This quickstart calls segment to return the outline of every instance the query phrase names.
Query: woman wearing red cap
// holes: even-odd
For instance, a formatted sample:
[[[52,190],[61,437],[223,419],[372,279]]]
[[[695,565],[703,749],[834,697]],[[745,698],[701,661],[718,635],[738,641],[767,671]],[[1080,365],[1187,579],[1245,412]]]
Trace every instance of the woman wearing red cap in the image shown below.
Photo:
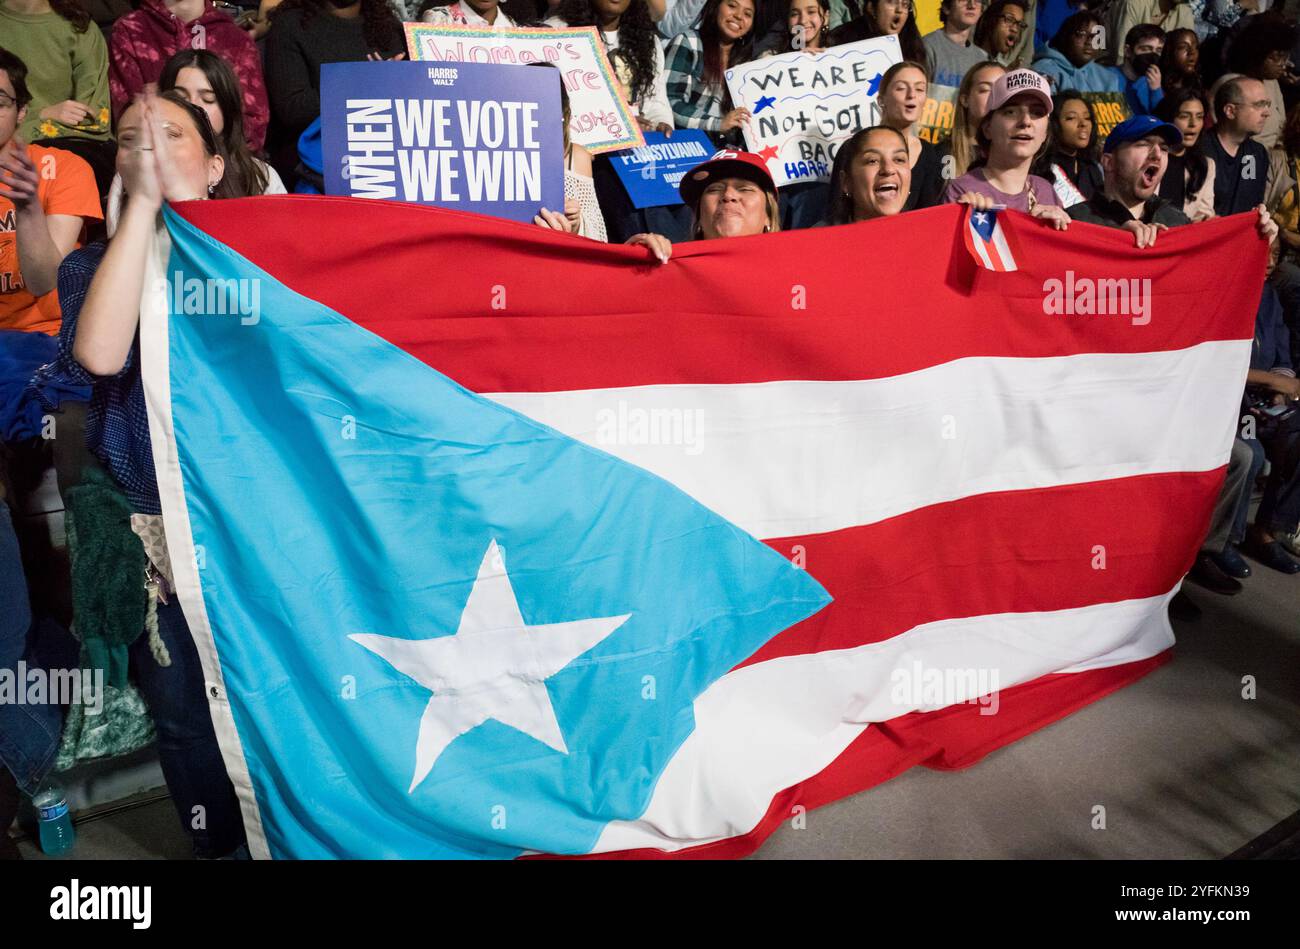
[[[681,181],[680,192],[685,204],[692,208],[694,218],[691,231],[694,240],[749,236],[780,231],[780,211],[777,189],[763,159],[753,153],[724,149],[688,173]],[[663,263],[671,256],[671,242],[659,234],[637,234],[625,243],[648,246]]]
[[[1046,147],[1048,119],[1053,107],[1046,80],[1030,70],[1020,69],[1006,73],[995,81],[989,96],[988,111],[977,130],[977,140],[984,160],[966,174],[949,182],[944,195],[945,203],[967,203],[981,210],[1003,207],[1021,211],[1052,222],[1057,230],[1066,230],[1070,220],[1050,182],[1031,173],[1031,168]]]

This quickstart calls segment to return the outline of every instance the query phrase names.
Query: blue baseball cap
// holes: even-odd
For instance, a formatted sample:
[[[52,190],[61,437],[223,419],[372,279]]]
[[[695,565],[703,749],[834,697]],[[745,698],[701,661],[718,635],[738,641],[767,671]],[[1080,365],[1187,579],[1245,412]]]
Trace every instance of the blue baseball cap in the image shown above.
[[[1176,126],[1149,115],[1136,115],[1115,126],[1106,139],[1104,145],[1104,153],[1112,153],[1119,145],[1140,140],[1154,134],[1161,135],[1172,148],[1183,143],[1183,134]]]

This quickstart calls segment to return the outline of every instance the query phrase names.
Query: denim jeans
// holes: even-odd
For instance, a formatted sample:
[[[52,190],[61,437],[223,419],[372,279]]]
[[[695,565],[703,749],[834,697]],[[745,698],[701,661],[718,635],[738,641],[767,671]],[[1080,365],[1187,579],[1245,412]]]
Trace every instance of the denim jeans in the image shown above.
[[[1233,442],[1224,482],[1212,512],[1208,533],[1201,546],[1203,552],[1220,553],[1232,538],[1237,522],[1237,516],[1242,506],[1248,507],[1250,498],[1251,472],[1258,472],[1257,459],[1254,443],[1236,436]]]
[[[158,736],[158,752],[167,785],[183,826],[192,839],[196,857],[222,857],[244,844],[242,817],[233,787],[228,777],[212,725],[198,654],[179,604],[173,602],[158,607],[159,635],[170,655],[170,666],[160,666],[151,653],[145,634],[132,645],[130,658],[133,675],[149,708]],[[18,660],[24,660],[27,670],[77,667],[77,643],[50,621],[33,623],[21,560],[7,505],[0,501],[0,667],[16,674]],[[54,703],[37,704],[0,702],[0,762],[11,771],[19,788],[31,796],[54,764],[63,725],[64,708]]]
[[[196,857],[215,858],[229,855],[244,843],[245,837],[238,800],[228,776],[215,733],[206,696],[204,677],[197,651],[179,603],[173,598],[172,603],[158,606],[159,635],[170,656],[170,666],[160,666],[150,651],[147,635],[143,635],[131,646],[131,669],[156,725],[159,758],[170,794],[183,827],[192,840]]]
[[[1241,494],[1234,517],[1230,540],[1233,544],[1240,544],[1245,538],[1249,516],[1250,503],[1253,491],[1253,487],[1264,464],[1266,456],[1264,446],[1257,438],[1248,439],[1238,438],[1236,443],[1243,444],[1252,452],[1252,456],[1244,489]]]
[[[1290,347],[1293,366],[1300,365],[1300,266],[1293,258],[1284,257],[1278,264],[1269,279],[1283,304],[1284,320],[1290,332]]]
[[[54,761],[62,724],[62,713],[57,705],[34,705],[7,701],[0,703],[0,761],[13,775],[19,787],[29,795],[34,793],[41,778]],[[16,678],[18,674],[18,663],[27,653],[32,620],[24,569],[8,506],[0,499],[0,670]]]

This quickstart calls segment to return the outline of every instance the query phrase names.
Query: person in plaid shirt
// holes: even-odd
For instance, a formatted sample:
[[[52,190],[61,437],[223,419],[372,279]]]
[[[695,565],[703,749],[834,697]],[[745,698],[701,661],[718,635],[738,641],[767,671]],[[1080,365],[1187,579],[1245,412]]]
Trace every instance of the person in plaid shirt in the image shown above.
[[[751,56],[753,40],[754,0],[708,0],[701,14],[700,27],[675,36],[670,42],[665,53],[668,95],[677,127],[705,130],[718,145],[739,143],[741,127],[750,121],[751,113],[745,108],[733,108],[723,78],[727,68],[747,61]]]

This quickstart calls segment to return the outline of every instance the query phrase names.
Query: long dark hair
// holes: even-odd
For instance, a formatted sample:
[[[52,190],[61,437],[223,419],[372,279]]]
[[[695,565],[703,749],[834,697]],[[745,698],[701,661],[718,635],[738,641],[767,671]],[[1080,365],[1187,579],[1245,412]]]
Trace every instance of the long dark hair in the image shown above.
[[[1076,101],[1083,103],[1087,109],[1091,120],[1091,128],[1088,142],[1084,148],[1078,152],[1076,157],[1081,161],[1097,162],[1099,158],[1098,126],[1095,110],[1079,91],[1068,89],[1055,94],[1053,101],[1054,105],[1049,119],[1048,138],[1051,151],[1063,151],[1061,140],[1062,131],[1061,116],[1065,104]]]
[[[189,102],[181,93],[173,89],[159,93],[159,98],[180,106],[188,114],[200,135],[208,156],[220,156],[229,170],[229,160],[220,138],[213,130],[207,115],[201,108]],[[213,192],[212,198],[234,198],[247,196],[229,174],[224,172]]]
[[[380,53],[404,48],[404,31],[401,23],[387,0],[360,0],[363,25],[363,36],[368,46]],[[316,14],[328,14],[329,4],[324,0],[284,0],[269,13],[272,18],[285,15],[296,10],[301,11],[303,23],[309,22]]]
[[[869,135],[876,131],[886,131],[898,136],[902,142],[904,149],[908,148],[907,136],[902,132],[889,126],[878,125],[860,129],[839,146],[833,161],[829,184],[830,192],[826,217],[828,223],[835,225],[853,223],[855,219],[853,199],[846,193],[845,187],[852,162],[862,150]]]
[[[1178,66],[1174,57],[1174,47],[1180,34],[1189,34],[1197,41],[1199,54],[1199,39],[1194,29],[1181,28],[1170,31],[1166,36],[1159,65],[1162,76],[1162,86],[1166,96],[1173,87],[1200,87],[1200,77],[1195,70],[1186,70]]]
[[[823,48],[831,45],[830,37],[829,20],[830,15],[829,0],[816,0],[823,17],[823,25],[818,37]],[[785,37],[780,49],[784,52],[795,51],[793,40],[794,35],[789,28],[789,16],[790,8],[796,0],[786,0],[785,7]]]
[[[1167,92],[1155,109],[1155,115],[1163,121],[1173,123],[1183,104],[1190,100],[1196,100],[1202,105],[1206,120],[1210,117],[1211,111],[1209,103],[1204,92],[1198,88],[1176,87]],[[1203,123],[1201,136],[1198,140],[1197,147],[1184,149],[1182,157],[1188,174],[1186,188],[1186,194],[1196,194],[1204,184],[1208,175],[1208,160],[1199,146],[1206,133],[1206,127]]]
[[[630,0],[629,6],[620,18],[618,33],[618,52],[631,71],[631,86],[628,90],[629,99],[634,103],[651,93],[655,77],[655,53],[659,40],[646,0]],[[597,13],[591,0],[562,0],[555,15],[570,27],[599,26]]]
[[[718,22],[718,12],[724,0],[708,0],[700,13],[699,30],[703,48],[703,82],[708,85],[725,87],[721,62],[721,32]],[[747,34],[735,42],[731,50],[728,66],[732,67],[750,60],[752,56],[757,9],[756,0],[748,0],[754,9],[755,17]],[[724,96],[724,111],[729,108],[730,97],[729,92]]]
[[[237,75],[223,58],[206,49],[181,49],[165,63],[159,79],[159,88],[164,91],[175,89],[180,72],[187,67],[199,68],[211,86],[224,121],[221,134],[227,165],[226,177],[232,178],[235,186],[245,194],[251,196],[265,193],[268,183],[268,177],[264,168],[255,160],[246,140],[243,127],[243,96]]]
[[[85,33],[90,25],[91,19],[90,13],[76,0],[49,0],[51,10],[72,24],[77,33]]]

